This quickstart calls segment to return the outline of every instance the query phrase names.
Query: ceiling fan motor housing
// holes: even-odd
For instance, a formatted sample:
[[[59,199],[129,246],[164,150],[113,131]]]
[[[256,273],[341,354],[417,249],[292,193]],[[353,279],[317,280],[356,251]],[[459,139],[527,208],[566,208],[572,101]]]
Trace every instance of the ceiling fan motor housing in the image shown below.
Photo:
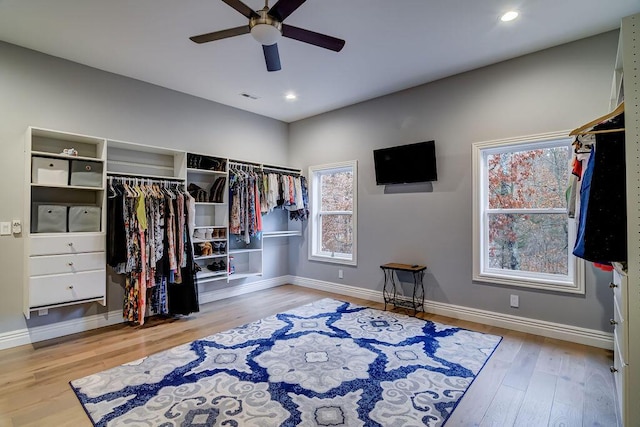
[[[251,31],[251,35],[260,43],[267,46],[275,44],[282,35],[282,23],[269,15],[266,8],[256,12],[260,15],[257,17],[252,17],[249,24]]]

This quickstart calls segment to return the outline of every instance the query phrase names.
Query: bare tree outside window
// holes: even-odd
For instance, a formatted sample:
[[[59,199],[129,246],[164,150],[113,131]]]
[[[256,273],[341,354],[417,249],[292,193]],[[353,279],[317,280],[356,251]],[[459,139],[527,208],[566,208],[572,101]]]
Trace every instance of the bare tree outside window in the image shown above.
[[[568,258],[568,219],[566,214],[554,213],[553,208],[566,209],[565,191],[568,182],[570,150],[568,146],[491,154],[487,156],[488,192],[489,211],[488,215],[489,233],[488,259],[490,268],[496,268],[567,275],[569,267]],[[522,213],[522,210],[531,210],[531,213]],[[511,209],[518,213],[507,213]],[[496,208],[499,212],[491,213]]]
[[[567,215],[567,200],[572,154],[571,140],[564,131],[545,134],[491,141],[477,142],[472,145],[473,169],[473,279],[477,281],[571,293],[585,294],[584,263],[571,254],[576,237],[576,221]]]

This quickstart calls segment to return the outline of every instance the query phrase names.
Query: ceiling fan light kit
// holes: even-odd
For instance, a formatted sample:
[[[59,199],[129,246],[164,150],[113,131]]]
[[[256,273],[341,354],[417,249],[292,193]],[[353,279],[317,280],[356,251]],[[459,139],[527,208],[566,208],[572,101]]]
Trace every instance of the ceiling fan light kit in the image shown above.
[[[269,46],[275,44],[279,40],[282,35],[282,23],[272,18],[268,14],[268,10],[266,8],[258,12],[261,16],[257,17],[252,17],[249,24],[252,37],[257,41],[263,45]]]
[[[192,41],[199,44],[250,33],[255,40],[262,44],[267,71],[279,71],[281,67],[277,43],[280,37],[286,37],[337,52],[344,47],[346,41],[334,37],[292,26],[282,23],[287,17],[303,4],[307,0],[278,0],[274,6],[269,9],[268,0],[265,0],[265,7],[258,11],[254,11],[239,0],[221,0],[249,19],[249,24],[229,29],[190,37]]]

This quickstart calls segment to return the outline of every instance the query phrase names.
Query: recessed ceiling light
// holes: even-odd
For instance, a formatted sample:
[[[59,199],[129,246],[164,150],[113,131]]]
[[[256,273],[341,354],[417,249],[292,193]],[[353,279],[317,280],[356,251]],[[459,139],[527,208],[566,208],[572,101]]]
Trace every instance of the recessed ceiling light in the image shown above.
[[[285,95],[285,99],[289,101],[292,101],[297,99],[297,95],[294,93],[289,93]]]
[[[506,22],[512,21],[513,20],[517,18],[519,14],[517,11],[509,11],[507,12],[500,17],[501,21]]]

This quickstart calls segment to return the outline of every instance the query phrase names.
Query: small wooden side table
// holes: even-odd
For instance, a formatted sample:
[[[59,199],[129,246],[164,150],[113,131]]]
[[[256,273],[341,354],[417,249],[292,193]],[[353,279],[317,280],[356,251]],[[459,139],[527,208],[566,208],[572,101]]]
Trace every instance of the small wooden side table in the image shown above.
[[[396,307],[401,307],[413,310],[413,316],[416,316],[418,312],[424,312],[424,289],[423,278],[427,267],[420,265],[412,265],[396,263],[390,263],[379,266],[383,271],[385,279],[384,281],[383,294],[386,311],[387,307],[387,303]],[[413,274],[413,289],[412,298],[410,301],[404,298],[399,297],[398,293],[399,281],[396,277],[398,271],[409,272]]]

